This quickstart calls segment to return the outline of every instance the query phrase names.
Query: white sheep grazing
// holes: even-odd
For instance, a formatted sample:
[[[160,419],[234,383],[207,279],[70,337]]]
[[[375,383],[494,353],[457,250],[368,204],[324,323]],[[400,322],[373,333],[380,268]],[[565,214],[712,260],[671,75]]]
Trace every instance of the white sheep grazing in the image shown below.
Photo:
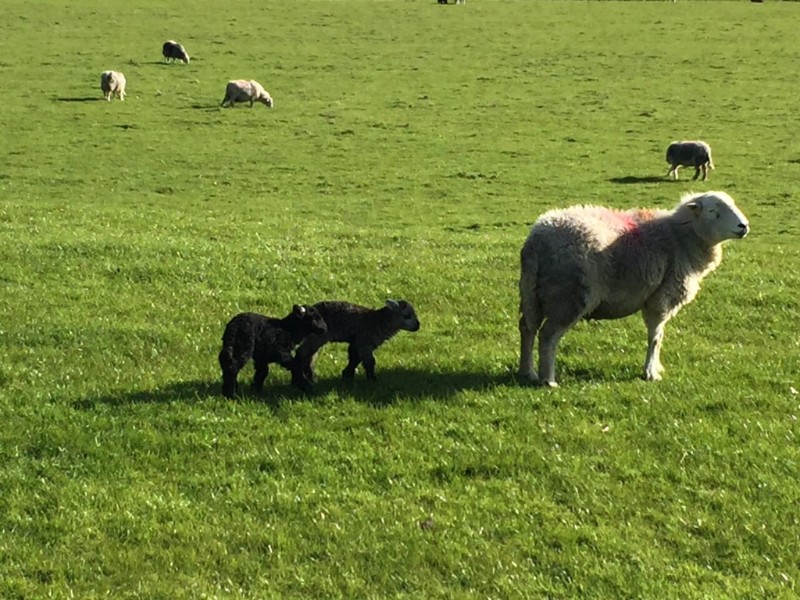
[[[112,97],[116,96],[122,101],[124,101],[126,82],[125,76],[120,72],[110,70],[102,72],[101,76],[101,89],[107,101],[111,101]]]
[[[275,105],[269,93],[265,90],[261,84],[253,80],[233,80],[228,82],[226,89],[225,96],[222,102],[221,106],[234,106],[236,102],[249,102],[249,106],[252,107],[254,102],[260,102],[271,108]]]
[[[718,266],[722,256],[721,241],[744,238],[749,230],[748,220],[727,193],[717,192],[685,195],[673,211],[640,209],[624,211],[595,206],[576,206],[547,212],[537,220],[521,250],[520,313],[519,327],[521,338],[520,375],[547,386],[555,386],[555,361],[557,345],[561,337],[581,319],[617,319],[641,311],[648,330],[648,347],[644,370],[645,380],[661,379],[660,351],[666,322],[695,297],[702,279]],[[533,346],[537,332],[540,338],[538,378],[533,369]]]
[[[711,148],[707,142],[699,141],[676,141],[671,143],[668,147],[666,153],[666,161],[671,165],[667,175],[678,179],[678,169],[682,166],[695,167],[696,171],[693,180],[697,179],[702,169],[703,176],[702,180],[706,181],[709,169],[714,169],[711,153]]]

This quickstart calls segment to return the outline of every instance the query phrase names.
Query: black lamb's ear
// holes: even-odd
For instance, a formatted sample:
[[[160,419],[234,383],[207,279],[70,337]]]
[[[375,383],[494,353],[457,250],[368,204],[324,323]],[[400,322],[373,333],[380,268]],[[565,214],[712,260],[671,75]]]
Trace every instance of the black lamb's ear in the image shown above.
[[[304,316],[306,313],[306,309],[304,306],[295,304],[293,307],[293,310],[294,314],[300,317]]]
[[[389,308],[393,310],[397,310],[400,306],[398,302],[392,299],[387,299],[386,303],[385,305]]]

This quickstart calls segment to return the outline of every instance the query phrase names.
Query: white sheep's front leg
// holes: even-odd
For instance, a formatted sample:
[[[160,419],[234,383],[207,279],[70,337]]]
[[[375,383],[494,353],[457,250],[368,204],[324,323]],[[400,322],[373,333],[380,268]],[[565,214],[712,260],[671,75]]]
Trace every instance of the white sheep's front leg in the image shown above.
[[[644,378],[648,381],[657,381],[662,379],[662,375],[664,368],[660,360],[660,353],[664,335],[664,330],[667,319],[660,316],[646,314],[645,312],[644,317],[648,332],[648,346],[646,358],[644,366]]]

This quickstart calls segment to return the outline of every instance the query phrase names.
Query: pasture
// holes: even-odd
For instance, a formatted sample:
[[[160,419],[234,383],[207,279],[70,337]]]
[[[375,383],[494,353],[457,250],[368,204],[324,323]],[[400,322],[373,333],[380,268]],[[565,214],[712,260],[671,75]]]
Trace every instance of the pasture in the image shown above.
[[[800,588],[799,306],[800,270],[800,140],[797,136],[797,5],[775,2],[556,2],[473,0],[458,6],[420,0],[196,1],[186,8],[161,2],[6,0],[0,28],[0,132],[0,598],[232,598],[795,598]],[[726,246],[723,263],[666,329],[664,382],[640,380],[647,342],[641,318],[581,323],[561,341],[556,390],[528,387],[516,381],[519,250],[535,218],[546,209],[575,203],[670,207],[687,191],[726,190],[750,219],[752,234]],[[423,328],[397,335],[376,352],[378,382],[339,382],[347,353],[342,345],[326,347],[318,363],[319,382],[308,396],[292,389],[287,373],[273,366],[264,395],[222,399],[217,355],[224,323],[240,310],[283,317],[295,302],[342,299],[378,307],[389,297],[413,301]],[[666,179],[665,146],[674,139],[707,139],[717,166],[707,182]],[[219,109],[228,79],[255,78],[273,95],[275,107]],[[121,70],[128,80],[126,101],[103,101],[98,78],[105,69]],[[185,44],[192,64],[164,64],[160,45],[169,38]]]

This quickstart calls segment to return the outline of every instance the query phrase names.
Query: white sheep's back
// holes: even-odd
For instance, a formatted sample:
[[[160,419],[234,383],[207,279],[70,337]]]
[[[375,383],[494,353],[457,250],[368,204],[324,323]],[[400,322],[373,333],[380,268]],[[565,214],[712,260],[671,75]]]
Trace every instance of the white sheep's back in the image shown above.
[[[564,295],[580,294],[584,299],[589,313],[594,313],[591,318],[619,318],[639,310],[646,299],[661,283],[666,272],[670,247],[674,244],[670,227],[665,223],[671,215],[670,211],[645,209],[619,210],[600,206],[584,205],[550,211],[542,215],[534,225],[522,251],[523,263],[527,256],[535,255],[537,265],[538,293],[544,304],[553,307],[566,299]]]

